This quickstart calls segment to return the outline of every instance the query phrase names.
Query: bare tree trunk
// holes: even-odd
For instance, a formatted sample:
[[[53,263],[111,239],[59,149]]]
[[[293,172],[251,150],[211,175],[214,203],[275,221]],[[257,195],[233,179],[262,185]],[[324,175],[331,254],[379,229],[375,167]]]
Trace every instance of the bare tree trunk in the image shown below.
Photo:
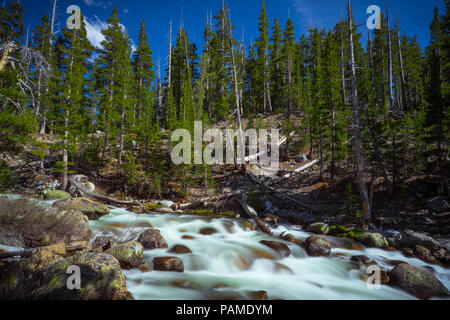
[[[169,61],[168,80],[168,89],[170,90],[171,85],[172,63],[172,21],[171,19],[169,26]]]
[[[68,185],[69,180],[68,177],[68,150],[67,148],[68,144],[69,126],[69,122],[70,112],[68,107],[64,112],[65,115],[64,120],[65,131],[64,135],[64,139],[63,160],[64,166],[61,181],[61,190],[66,190]],[[68,95],[66,99],[68,106],[71,102],[70,99],[71,89],[69,85],[69,90]],[[73,55],[70,63],[69,74],[71,74],[73,67],[74,60]]]
[[[233,73],[235,94],[236,104],[236,110],[239,129],[238,142],[241,147],[237,150],[241,150],[241,154],[237,156],[244,162],[241,167],[242,174],[244,175],[246,174],[245,159],[245,151],[243,138],[242,134],[243,134],[241,119],[239,92],[236,67],[233,47],[232,36],[231,19],[230,14],[228,11],[229,17],[229,28],[230,48],[232,56]]]
[[[401,45],[399,17],[397,17],[397,27],[398,47],[398,54],[400,67],[401,77],[401,81],[402,95],[403,105],[405,110],[408,110],[410,106],[410,101],[407,101],[407,95],[405,81],[405,76],[403,63],[402,50]]]
[[[370,220],[372,216],[367,183],[366,178],[364,154],[363,153],[360,120],[358,95],[354,51],[353,42],[352,9],[350,0],[348,0],[348,12],[349,34],[350,53],[351,73],[352,104],[353,112],[353,125],[355,140],[355,154],[357,177],[357,181],[363,212],[365,219]]]
[[[156,114],[158,121],[160,121],[162,106],[163,102],[162,87],[161,73],[160,64],[160,60],[158,56],[158,85],[157,83],[158,89],[158,100]]]
[[[342,29],[341,34],[341,44],[340,48],[341,60],[341,85],[343,104],[346,105],[347,103],[346,93],[345,76],[345,71],[344,60],[345,62],[344,55],[344,33]]]
[[[388,77],[389,95],[390,110],[394,111],[396,107],[395,105],[393,91],[393,73],[392,52],[392,46],[391,35],[390,26],[389,28],[390,23],[389,8],[387,8],[387,23],[388,43]]]

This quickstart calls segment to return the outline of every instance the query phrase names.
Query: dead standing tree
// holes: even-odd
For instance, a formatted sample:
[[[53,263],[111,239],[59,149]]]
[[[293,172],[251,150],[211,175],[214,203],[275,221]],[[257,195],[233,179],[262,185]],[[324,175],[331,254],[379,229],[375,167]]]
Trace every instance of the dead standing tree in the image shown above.
[[[357,183],[364,216],[365,220],[370,220],[372,216],[371,207],[369,196],[366,173],[365,166],[365,160],[363,151],[361,130],[360,117],[360,107],[358,97],[355,58],[353,40],[353,18],[352,13],[351,0],[348,0],[348,13],[349,35],[350,54],[351,76],[351,100],[353,115],[353,121],[355,156],[357,176]]]
[[[47,61],[40,52],[26,46],[11,42],[0,44],[0,53],[1,57],[0,64],[0,73],[5,71],[8,66],[19,72],[18,85],[21,91],[25,96],[29,97],[31,105],[35,108],[38,104],[38,99],[34,93],[38,91],[37,85],[30,76],[31,70],[36,70],[43,75],[44,81],[44,86],[49,77],[49,65]],[[12,104],[18,113],[22,113],[25,107],[21,105],[21,103],[10,98],[2,95],[1,98],[5,99],[5,104],[2,106],[3,110],[7,102]]]

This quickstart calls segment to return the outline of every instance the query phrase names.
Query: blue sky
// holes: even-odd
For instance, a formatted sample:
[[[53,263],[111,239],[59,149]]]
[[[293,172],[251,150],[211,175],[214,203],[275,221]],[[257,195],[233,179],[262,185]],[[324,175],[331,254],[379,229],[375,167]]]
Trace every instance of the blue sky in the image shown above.
[[[118,8],[122,24],[129,29],[131,38],[136,42],[140,21],[146,19],[155,64],[160,54],[163,71],[168,45],[169,21],[173,19],[174,29],[179,26],[181,14],[183,10],[184,23],[189,33],[191,40],[195,42],[199,48],[203,47],[203,32],[205,27],[207,11],[211,10],[214,16],[220,7],[223,0],[87,0],[58,0],[58,23],[57,30],[65,26],[68,15],[65,11],[69,5],[78,5],[88,20],[88,31],[90,40],[95,44],[99,44],[102,37],[100,31],[106,26],[105,22],[110,15],[115,4]],[[360,29],[364,36],[364,45],[367,32],[365,22],[369,16],[366,12],[368,5],[378,5],[385,13],[387,1],[391,12],[391,25],[394,26],[396,15],[400,17],[402,33],[406,33],[410,36],[417,35],[422,48],[426,47],[429,42],[429,27],[433,14],[433,6],[439,6],[442,15],[445,7],[444,0],[353,0],[354,13],[356,21],[360,24],[364,24]],[[284,28],[288,15],[293,20],[296,30],[297,39],[305,32],[309,24],[327,29],[332,28],[340,19],[346,15],[346,6],[347,0],[266,0],[269,19],[272,27],[274,18],[278,18]],[[233,23],[237,28],[234,36],[240,40],[244,29],[246,45],[259,36],[257,20],[261,10],[261,0],[228,0]],[[42,14],[47,13],[50,17],[52,0],[22,0],[26,11],[25,24],[31,23],[31,31],[41,20]],[[13,0],[3,0],[7,3]]]

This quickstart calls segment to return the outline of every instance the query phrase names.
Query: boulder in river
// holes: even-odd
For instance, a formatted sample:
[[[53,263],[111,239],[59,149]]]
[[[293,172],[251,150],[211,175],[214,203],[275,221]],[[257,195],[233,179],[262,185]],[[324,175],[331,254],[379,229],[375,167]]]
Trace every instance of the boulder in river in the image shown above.
[[[61,221],[71,226],[71,230],[66,233],[63,239],[54,239],[50,242],[54,244],[54,240],[63,240],[64,242],[79,241],[89,241],[92,235],[92,232],[89,225],[89,220],[87,216],[81,212],[75,210],[61,211],[56,211],[54,210],[49,212],[49,215],[58,221]]]
[[[310,224],[308,227],[308,231],[309,231],[316,234],[324,234],[324,235],[328,234],[329,230],[329,226],[325,223],[321,222],[317,222],[317,223]]]
[[[145,249],[150,249],[148,250],[163,248],[168,248],[168,244],[164,238],[161,234],[159,230],[152,228],[148,229],[147,229],[143,232],[141,234],[137,240],[137,242],[138,242],[143,245]]]
[[[390,284],[400,288],[420,299],[428,299],[434,297],[448,297],[450,294],[443,284],[430,272],[420,268],[403,263],[398,265],[388,273],[390,280]]]
[[[274,250],[280,254],[283,258],[286,257],[288,257],[291,253],[291,251],[289,247],[285,244],[280,242],[275,241],[271,241],[261,240],[260,243]]]
[[[60,190],[46,190],[42,193],[44,194],[44,199],[47,200],[67,200],[72,198],[72,196],[68,193],[64,191]]]
[[[143,257],[143,252],[144,248],[141,244],[137,242],[132,241],[120,244],[105,251],[105,253],[109,254],[115,257],[120,263],[121,267],[126,269],[138,267],[142,263]]]
[[[93,248],[95,249],[99,248],[103,251],[105,251],[117,245],[118,244],[116,240],[113,237],[109,236],[97,236],[93,242]]]
[[[52,206],[61,210],[74,210],[79,211],[86,215],[90,220],[97,220],[102,216],[106,215],[110,213],[110,209],[105,205],[96,202],[87,198],[76,198],[68,200],[62,200],[56,201]]]
[[[176,257],[158,257],[153,259],[153,270],[158,271],[180,272],[184,272],[184,265],[181,259],[180,259]]]
[[[174,214],[175,212],[170,208],[164,207],[160,207],[162,208],[157,208],[154,210],[158,213],[167,214]]]
[[[178,245],[174,245],[169,251],[170,253],[181,254],[189,254],[193,252],[186,246],[177,244]]]
[[[379,233],[364,233],[364,234],[358,237],[357,240],[367,247],[384,248],[388,246],[388,243],[384,237]]]
[[[441,244],[436,240],[428,235],[410,230],[405,230],[403,234],[402,238],[400,242],[403,247],[411,247],[418,244],[432,251],[440,250],[441,248]]]
[[[324,256],[326,257],[330,255],[331,251],[331,244],[325,237],[318,235],[312,235],[306,240],[305,245],[306,250],[309,256]]]
[[[62,300],[123,300],[127,298],[127,293],[126,280],[120,268],[120,265],[117,259],[110,255],[90,252],[58,260],[57,262],[36,271],[32,271],[23,264],[13,263],[1,268],[0,277],[0,298],[17,299]],[[80,289],[69,289],[68,283],[74,284],[73,277],[76,272],[74,267],[78,267],[80,272]],[[2,279],[4,275],[8,281],[6,286]],[[10,272],[15,269],[15,273]]]
[[[199,232],[200,234],[205,235],[210,235],[214,234],[218,232],[216,229],[209,227],[204,227],[206,228],[202,228]]]
[[[171,209],[175,208],[176,204],[174,202],[167,200],[161,200],[163,201],[159,201],[159,204],[164,207],[167,208],[171,208]]]

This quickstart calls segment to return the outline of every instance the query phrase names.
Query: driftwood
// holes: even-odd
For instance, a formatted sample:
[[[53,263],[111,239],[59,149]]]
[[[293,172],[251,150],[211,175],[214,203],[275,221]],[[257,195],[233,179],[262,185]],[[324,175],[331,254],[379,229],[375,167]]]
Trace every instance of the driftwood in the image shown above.
[[[269,185],[266,184],[261,181],[255,176],[253,174],[249,174],[250,178],[255,182],[258,184],[259,184],[273,192],[278,194],[290,201],[295,203],[303,207],[319,213],[323,213],[322,212],[308,205],[293,198],[282,192],[281,191],[274,188]]]
[[[276,180],[275,180],[265,184],[268,186],[271,186],[275,184],[277,184],[292,177],[297,174],[298,174],[308,169],[320,161],[316,160],[315,160],[287,174]]]
[[[270,229],[258,216],[256,211],[250,206],[249,206],[245,200],[245,193],[243,193],[242,199],[237,198],[237,200],[243,209],[246,214],[252,219],[254,220],[259,229],[270,236],[274,236]]]
[[[194,209],[199,207],[208,205],[208,203],[222,200],[228,198],[239,196],[242,194],[242,190],[236,190],[238,191],[228,193],[218,196],[214,196],[205,198],[198,200],[193,201],[185,204],[180,204],[178,209],[183,210]]]
[[[38,251],[35,249],[23,249],[25,250],[6,252],[0,252],[0,260],[7,259],[19,256],[22,257],[28,257],[36,253]]]
[[[135,206],[140,206],[140,204],[136,202],[124,201],[122,201],[108,197],[99,195],[88,190],[81,184],[77,182],[71,177],[69,179],[70,184],[80,191],[83,195],[87,197],[95,200],[102,201],[111,205],[126,206],[126,207]]]

